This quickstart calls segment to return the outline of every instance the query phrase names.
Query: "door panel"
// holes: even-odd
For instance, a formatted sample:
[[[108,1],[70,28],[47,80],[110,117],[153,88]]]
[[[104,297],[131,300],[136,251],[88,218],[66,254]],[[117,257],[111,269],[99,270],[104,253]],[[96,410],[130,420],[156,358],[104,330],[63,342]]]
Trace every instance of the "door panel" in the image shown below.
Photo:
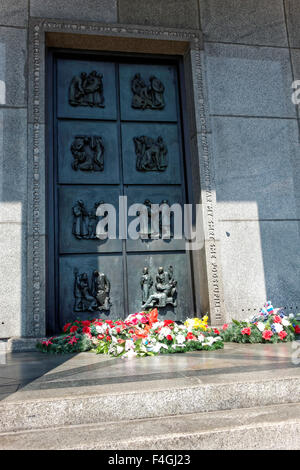
[[[168,205],[179,204],[181,208],[183,203],[181,186],[160,186],[156,185],[146,189],[145,186],[131,186],[127,188],[125,194],[127,195],[128,207],[133,204],[144,204],[147,197],[151,204],[161,204],[165,201],[167,201]],[[156,251],[185,250],[185,240],[178,240],[174,238],[174,215],[170,215],[170,239],[162,239],[162,233],[159,221],[162,221],[162,216],[158,216],[158,227],[154,227],[152,231],[152,238],[147,240],[143,239],[133,240],[129,238],[126,241],[126,249],[128,252],[135,251]],[[149,219],[149,225],[147,228],[148,233],[151,233],[151,222]],[[159,232],[160,238],[155,240],[154,236]],[[128,223],[135,218],[133,217],[128,217]],[[151,209],[149,209],[150,214]]]
[[[122,153],[124,180],[124,184],[181,184],[180,164],[181,156],[179,141],[178,128],[176,124],[139,123],[122,123]]]
[[[115,77],[115,64],[88,60],[86,61],[61,60],[58,64],[57,85],[57,111],[59,117],[114,120],[117,119],[116,86]],[[96,88],[96,92],[91,92]],[[97,73],[92,75],[95,71]],[[101,87],[103,89],[101,94]],[[99,84],[100,88],[97,88]]]
[[[124,314],[124,295],[123,266],[122,254],[115,254],[113,255],[75,255],[71,256],[67,255],[60,258],[59,274],[60,276],[60,292],[59,296],[60,316],[61,325],[73,318],[88,319],[100,316],[115,319],[122,317]],[[104,272],[110,284],[109,300],[110,306],[109,310],[93,310],[92,277],[94,271]],[[78,306],[80,299],[76,299],[74,289],[76,271],[78,277],[86,273],[90,292],[86,296],[85,304],[82,311],[80,304],[78,308],[75,307],[76,301]],[[92,306],[92,311],[87,310]]]
[[[74,120],[58,121],[58,173],[59,183],[76,184],[120,184],[119,167],[118,132],[117,123],[113,122]]]
[[[54,258],[51,286],[56,286],[56,292],[49,292],[56,300],[57,331],[66,322],[72,319],[98,317],[118,319],[140,310],[158,306],[161,314],[179,320],[191,315],[193,310],[193,289],[189,256],[185,251],[185,241],[174,238],[174,214],[170,219],[170,239],[162,239],[161,215],[156,226],[145,225],[143,234],[149,236],[148,240],[119,239],[119,229],[126,233],[126,226],[119,227],[119,196],[127,196],[127,205],[138,204],[148,204],[149,216],[152,210],[149,205],[166,203],[184,205],[186,198],[178,87],[176,62],[152,63],[121,58],[117,61],[107,57],[97,59],[96,54],[65,55],[57,53],[54,57],[53,93],[54,97],[53,134],[53,160],[48,165],[53,178],[51,189],[54,195],[53,218],[49,225],[52,234],[49,238],[54,241],[49,255]],[[99,223],[102,218],[97,211],[100,201],[115,206],[117,238],[100,240]],[[129,224],[133,217],[128,217]]]
[[[164,316],[169,319],[173,319],[182,320],[192,315],[193,309],[191,294],[191,285],[189,269],[186,254],[173,252],[174,253],[138,254],[128,254],[127,258],[128,270],[128,293],[129,311],[134,312],[141,310],[141,290],[140,279],[143,273],[144,266],[149,267],[149,273],[155,285],[159,267],[164,267],[164,272],[168,270],[169,266],[172,266],[174,271],[173,277],[177,284],[177,294],[176,298],[177,306],[174,307],[168,303],[165,308],[159,308],[160,315]]]
[[[120,88],[121,120],[146,121],[177,121],[177,104],[176,89],[177,85],[176,76],[176,70],[175,66],[135,64],[120,64]],[[134,95],[132,91],[132,81],[137,74],[140,74],[140,81],[136,86],[151,88],[151,77],[156,77],[162,84],[163,90],[163,104],[158,94],[156,101],[156,110],[151,107],[147,107],[147,103],[137,101],[134,108],[133,105]],[[159,82],[156,87],[159,91]],[[141,82],[144,82],[142,86]]]
[[[60,232],[59,245],[60,253],[69,253],[122,252],[122,241],[118,239],[110,239],[102,240],[98,238],[99,236],[97,224],[103,218],[97,215],[97,204],[102,201],[107,204],[111,204],[117,209],[119,201],[119,189],[114,187],[106,186],[80,186],[73,185],[69,186],[60,186],[59,191],[59,224],[61,228]],[[118,234],[118,217],[116,217],[116,228]]]

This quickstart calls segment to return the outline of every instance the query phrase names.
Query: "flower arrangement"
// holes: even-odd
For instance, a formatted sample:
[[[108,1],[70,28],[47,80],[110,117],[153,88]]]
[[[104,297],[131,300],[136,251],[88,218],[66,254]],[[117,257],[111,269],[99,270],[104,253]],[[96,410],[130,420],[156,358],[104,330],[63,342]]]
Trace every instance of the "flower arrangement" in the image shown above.
[[[141,312],[130,315],[124,320],[117,321],[98,319],[70,322],[63,327],[64,334],[38,342],[37,346],[42,352],[64,353],[79,352],[91,350],[99,354],[106,354],[117,357],[153,356],[159,354],[184,352],[194,350],[215,350],[223,347],[223,342],[219,330],[208,328],[207,323],[208,317],[188,319],[183,325],[172,320],[163,320],[158,318],[158,310],[154,309],[148,312]]]
[[[293,341],[300,332],[300,327],[299,314],[288,314],[282,309],[274,309],[274,308],[269,300],[260,311],[251,318],[243,321],[232,320],[232,325],[224,324],[222,328],[220,335],[225,342],[252,343],[273,343]]]

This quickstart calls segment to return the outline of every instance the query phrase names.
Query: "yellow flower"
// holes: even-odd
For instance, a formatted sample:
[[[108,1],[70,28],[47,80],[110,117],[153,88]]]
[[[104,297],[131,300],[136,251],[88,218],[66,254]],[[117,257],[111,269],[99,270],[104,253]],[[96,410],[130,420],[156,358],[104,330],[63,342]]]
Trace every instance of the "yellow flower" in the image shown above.
[[[208,317],[206,314],[202,319],[196,317],[196,318],[189,319],[188,318],[184,324],[187,328],[191,328],[205,330],[207,329],[207,325]]]

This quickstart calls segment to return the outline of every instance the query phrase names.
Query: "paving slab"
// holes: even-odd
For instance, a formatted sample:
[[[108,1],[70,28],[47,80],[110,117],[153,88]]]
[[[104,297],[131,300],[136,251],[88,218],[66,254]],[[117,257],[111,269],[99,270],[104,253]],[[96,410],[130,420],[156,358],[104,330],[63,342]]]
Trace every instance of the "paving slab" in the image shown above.
[[[142,419],[183,414],[235,409],[300,402],[300,371],[295,354],[295,344],[243,345],[227,343],[224,350],[209,352],[194,352],[182,354],[130,359],[113,358],[87,353],[68,355],[47,355],[39,352],[7,354],[5,364],[0,364],[0,432],[77,424],[77,425],[118,420]],[[134,413],[132,406],[135,402]]]

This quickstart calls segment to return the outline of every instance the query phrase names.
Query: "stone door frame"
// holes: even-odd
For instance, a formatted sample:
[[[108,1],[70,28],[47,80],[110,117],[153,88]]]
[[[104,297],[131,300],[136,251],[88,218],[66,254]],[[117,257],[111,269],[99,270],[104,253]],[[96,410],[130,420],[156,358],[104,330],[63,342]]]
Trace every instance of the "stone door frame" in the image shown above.
[[[106,24],[48,19],[31,18],[29,26],[28,109],[28,206],[27,223],[28,227],[27,262],[27,298],[26,337],[40,337],[45,335],[47,307],[46,303],[47,261],[46,202],[47,192],[46,169],[47,152],[46,143],[46,52],[49,47],[148,54],[181,56],[182,100],[188,119],[184,119],[185,154],[189,156],[190,175],[188,175],[190,191],[189,200],[195,204],[202,203],[200,211],[200,229],[203,234],[204,244],[199,250],[191,252],[191,257],[196,298],[196,312],[191,312],[191,316],[209,311],[211,325],[221,324],[224,319],[223,292],[219,259],[219,239],[217,233],[216,202],[213,163],[208,140],[206,109],[206,97],[202,66],[202,35],[200,31],[127,25]]]

